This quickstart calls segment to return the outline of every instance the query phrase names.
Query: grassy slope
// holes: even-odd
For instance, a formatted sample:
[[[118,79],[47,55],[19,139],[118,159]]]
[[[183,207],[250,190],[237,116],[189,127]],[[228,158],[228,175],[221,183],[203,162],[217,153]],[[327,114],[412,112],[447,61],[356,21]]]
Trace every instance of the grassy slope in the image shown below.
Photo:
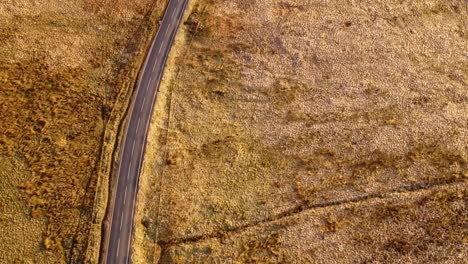
[[[28,177],[23,177],[12,185],[15,173],[2,174],[2,183],[9,184],[10,188],[23,187],[31,212],[30,225],[34,223],[35,229],[29,233],[13,229],[2,233],[1,240],[6,241],[16,237],[17,245],[1,243],[6,263],[16,260],[26,261],[42,254],[52,255],[50,260],[34,259],[36,263],[57,262],[70,259],[77,260],[82,259],[86,245],[96,186],[103,144],[113,144],[112,140],[115,136],[102,143],[105,126],[116,128],[111,122],[118,122],[119,116],[111,111],[126,101],[121,99],[117,102],[117,96],[130,88],[128,78],[135,77],[137,57],[142,54],[140,48],[146,44],[148,19],[144,17],[150,11],[152,0],[135,1],[130,5],[124,1],[116,1],[111,4],[103,0],[83,0],[79,1],[8,1],[0,4],[0,35],[2,39],[0,50],[0,153],[2,157],[1,168],[6,170],[10,163],[19,164]],[[9,251],[9,247],[19,248],[25,239],[36,245],[35,251],[24,254],[19,250]],[[14,191],[2,193],[2,198],[8,201],[12,199]],[[16,213],[24,218],[25,208],[17,207]],[[36,223],[47,219],[47,226],[41,226]],[[51,250],[44,254],[43,249]]]
[[[448,186],[442,192],[455,193],[453,198],[431,205],[453,222],[440,226],[439,233],[428,233],[424,243],[430,246],[420,249],[421,262],[466,253],[454,245],[461,242],[458,235],[464,217],[455,217],[463,208],[466,193],[458,190],[464,188],[468,170],[466,58],[463,54],[466,44],[466,4],[461,0],[389,1],[244,1],[200,0],[185,25],[185,40],[171,72],[179,72],[166,82],[168,94],[165,98],[168,122],[154,125],[151,142],[163,159],[152,156],[145,176],[150,184],[140,203],[143,208],[140,227],[146,232],[147,247],[157,241],[162,247],[164,261],[180,263],[199,260],[210,255],[218,260],[224,255],[231,261],[245,261],[243,251],[251,246],[243,244],[249,239],[234,235],[240,231],[306,211],[324,206],[359,202],[360,210],[379,211],[372,199],[382,199],[379,206],[392,206],[387,196],[402,192],[395,207],[405,204],[415,217],[414,229],[429,230],[435,222],[423,218],[429,209],[412,202],[422,195],[431,201],[436,195],[431,190],[453,183],[461,183],[461,187]],[[382,261],[403,261],[418,250],[403,248],[413,240],[396,241],[404,244],[385,256],[379,254],[391,237],[379,238],[366,228],[369,240],[363,250],[367,255],[350,260],[351,250],[333,253],[337,263],[363,261],[374,256]],[[306,237],[284,244],[283,252],[313,255],[310,251],[294,251],[314,242],[314,238]],[[377,226],[378,231],[404,236],[414,231],[401,230],[408,218],[394,224]],[[209,248],[202,242],[205,237],[212,238],[211,243],[234,243],[232,247]],[[364,217],[362,221],[384,221],[389,217],[385,211],[380,215]],[[304,228],[321,217],[303,218],[296,224]],[[439,256],[429,255],[431,238],[435,241]],[[337,240],[361,227],[350,225]],[[280,262],[271,251],[264,261]],[[322,214],[337,217],[331,206]],[[266,230],[253,235],[259,239],[267,238]],[[282,233],[289,228],[287,223],[275,230]],[[355,241],[346,240],[348,244],[339,246],[351,248]],[[300,228],[288,236],[301,235]],[[440,233],[445,235],[445,241],[437,240]]]

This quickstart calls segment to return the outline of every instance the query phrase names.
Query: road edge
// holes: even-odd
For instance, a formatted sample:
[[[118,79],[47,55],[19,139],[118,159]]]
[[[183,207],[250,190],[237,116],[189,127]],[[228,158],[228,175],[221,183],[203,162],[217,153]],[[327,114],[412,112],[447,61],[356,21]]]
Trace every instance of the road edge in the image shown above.
[[[166,120],[159,120],[158,117],[166,118],[167,112],[167,102],[170,91],[168,87],[172,85],[172,79],[176,73],[173,70],[178,67],[175,64],[178,57],[183,55],[183,50],[177,48],[182,44],[188,41],[185,36],[186,31],[182,24],[189,17],[192,12],[194,7],[198,2],[197,0],[188,0],[176,33],[173,38],[170,52],[167,57],[161,80],[160,79],[157,97],[154,104],[148,129],[146,146],[151,146],[150,135],[154,133],[161,135],[161,131],[167,129],[160,124]],[[148,154],[146,147],[141,164],[137,196],[135,204],[133,225],[134,225],[131,245],[132,255],[132,263],[139,264],[143,264],[148,263],[143,250],[150,250],[154,252],[146,256],[153,256],[153,263],[159,263],[157,251],[158,244],[155,242],[148,246],[144,246],[145,238],[144,240],[145,233],[142,221],[144,208],[140,206],[144,201],[145,187],[147,182],[144,176],[149,171],[153,169],[146,158]],[[154,144],[159,148],[161,144]],[[164,161],[164,156],[160,158]]]
[[[163,6],[159,8],[158,3],[162,0],[156,0],[151,10],[148,19],[145,31],[149,31],[148,36],[152,37],[141,44],[140,49],[137,49],[138,57],[135,62],[134,72],[131,77],[127,79],[127,88],[122,89],[118,95],[115,104],[117,107],[113,109],[109,122],[106,126],[103,138],[104,145],[100,160],[96,192],[94,202],[92,220],[88,241],[86,249],[84,263],[101,263],[102,254],[107,250],[103,243],[108,240],[109,229],[108,220],[112,215],[112,204],[114,203],[116,176],[118,172],[117,165],[121,155],[121,149],[122,137],[127,125],[128,113],[136,91],[135,87],[139,81],[143,64],[146,60],[148,52],[158,29],[158,22],[164,13],[168,4],[169,0],[164,0]],[[107,144],[108,151],[105,150]]]

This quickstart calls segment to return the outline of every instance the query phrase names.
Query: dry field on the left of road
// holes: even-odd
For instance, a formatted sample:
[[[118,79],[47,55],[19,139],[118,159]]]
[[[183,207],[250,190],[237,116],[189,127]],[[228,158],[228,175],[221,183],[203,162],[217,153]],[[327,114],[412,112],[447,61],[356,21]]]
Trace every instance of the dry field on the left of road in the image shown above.
[[[58,1],[54,0],[8,0],[0,2],[0,184],[1,188],[0,201],[0,263],[50,263],[75,262],[83,259],[87,248],[99,175],[106,174],[109,162],[103,162],[104,156],[108,161],[115,143],[117,129],[128,100],[149,35],[155,28],[157,18],[162,12],[166,1],[158,0],[115,1],[101,0]]]

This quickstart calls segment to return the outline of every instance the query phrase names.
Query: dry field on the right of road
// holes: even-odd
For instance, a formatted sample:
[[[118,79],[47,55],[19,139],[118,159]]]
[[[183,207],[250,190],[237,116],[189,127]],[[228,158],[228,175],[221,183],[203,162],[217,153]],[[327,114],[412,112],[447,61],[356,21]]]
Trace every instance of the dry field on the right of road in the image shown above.
[[[328,264],[359,263],[463,263],[467,255],[466,243],[467,231],[462,224],[468,216],[466,205],[467,188],[461,184],[410,193],[396,193],[381,199],[370,199],[363,202],[354,202],[308,210],[270,222],[239,230],[227,236],[211,237],[193,242],[189,241],[171,246],[159,263],[255,263],[324,263]]]
[[[466,179],[468,175],[468,90],[466,84],[468,73],[466,26],[468,13],[465,0],[378,1],[314,0],[283,1],[263,0],[197,0],[184,26],[173,65],[167,72],[172,73],[160,90],[167,96],[155,113],[164,120],[152,126],[149,151],[142,180],[146,183],[140,200],[140,228],[145,234],[144,247],[151,249],[156,242],[162,248],[162,263],[188,263],[210,258],[220,263],[258,261],[279,263],[278,252],[291,252],[292,262],[303,263],[308,259],[327,264],[326,256],[337,263],[371,262],[374,258],[382,263],[433,262],[453,263],[466,257],[465,242],[466,207]],[[307,228],[324,221],[328,223],[327,238],[336,235],[337,241],[329,240],[327,251],[319,247],[313,252],[300,245],[316,245],[316,234],[307,234]],[[282,223],[275,227],[283,242],[269,250],[267,240],[270,229],[260,228]],[[344,219],[334,206],[350,206],[359,203],[358,212]],[[302,219],[297,229],[285,220],[303,214],[311,215]],[[448,198],[437,199],[439,187]],[[362,234],[361,238],[342,240],[355,234]],[[258,227],[262,231],[251,234],[247,231]],[[293,242],[294,235],[303,239]]]

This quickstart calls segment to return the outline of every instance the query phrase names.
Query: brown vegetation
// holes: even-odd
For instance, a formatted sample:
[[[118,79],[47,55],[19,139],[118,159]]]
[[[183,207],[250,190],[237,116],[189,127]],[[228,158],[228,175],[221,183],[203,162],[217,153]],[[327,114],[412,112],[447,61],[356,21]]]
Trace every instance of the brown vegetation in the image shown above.
[[[438,188],[410,193],[402,193],[388,196],[383,199],[372,199],[364,201],[349,203],[306,211],[274,221],[227,234],[223,237],[209,237],[193,242],[168,245],[160,263],[199,263],[205,261],[212,263],[384,263],[462,263],[468,253],[465,246],[467,231],[463,224],[467,218],[466,202],[467,196],[466,185],[452,185]]]
[[[166,121],[153,124],[150,137],[151,154],[146,157],[142,180],[147,183],[140,198],[140,213],[145,239],[138,247],[162,249],[162,263],[216,262],[269,262],[324,263],[332,258],[337,263],[371,262],[373,258],[381,262],[419,262],[443,260],[450,263],[467,255],[458,245],[464,217],[458,216],[465,193],[454,202],[446,200],[422,204],[415,202],[421,195],[431,197],[433,190],[443,186],[450,192],[464,188],[468,172],[468,118],[468,96],[466,86],[466,4],[463,0],[385,1],[248,1],[200,0],[195,2],[185,22],[170,72],[174,72],[161,88],[165,95],[155,114]],[[328,234],[340,233],[336,241],[350,233],[368,236],[369,242],[354,256],[352,249],[357,241],[331,242],[314,253],[300,250],[309,244],[314,245],[316,237],[307,235],[307,227],[322,221],[321,233]],[[369,214],[349,216],[362,225],[351,225],[331,207],[355,203]],[[436,233],[411,237],[416,230],[434,231],[438,215],[444,216],[450,224],[442,224]],[[278,241],[286,240],[283,233],[290,230],[288,242],[270,246],[268,236],[279,232]],[[301,218],[297,224],[287,221],[306,211],[310,218]],[[386,223],[392,213],[401,218],[401,222]],[[250,237],[246,235],[257,226],[268,226]],[[430,242],[443,233],[444,241]],[[412,220],[411,230],[400,230]],[[152,251],[148,251],[147,262],[154,257]],[[389,234],[380,240],[380,232]]]
[[[98,178],[109,164],[102,164],[102,156],[111,155],[118,127],[122,119],[146,44],[155,25],[154,9],[156,0],[129,1],[84,0],[80,1],[23,1],[5,2],[0,5],[0,35],[2,39],[0,50],[0,154],[4,157],[14,157],[24,161],[31,176],[18,184],[26,194],[33,219],[47,219],[47,226],[43,233],[42,242],[43,248],[53,253],[54,257],[50,262],[72,262],[83,261],[90,229]],[[5,261],[10,262],[31,257],[14,254],[8,254]],[[28,234],[2,232],[2,236],[13,236],[22,237]],[[4,181],[9,181],[10,175],[5,175]],[[9,163],[1,163],[2,170]]]

